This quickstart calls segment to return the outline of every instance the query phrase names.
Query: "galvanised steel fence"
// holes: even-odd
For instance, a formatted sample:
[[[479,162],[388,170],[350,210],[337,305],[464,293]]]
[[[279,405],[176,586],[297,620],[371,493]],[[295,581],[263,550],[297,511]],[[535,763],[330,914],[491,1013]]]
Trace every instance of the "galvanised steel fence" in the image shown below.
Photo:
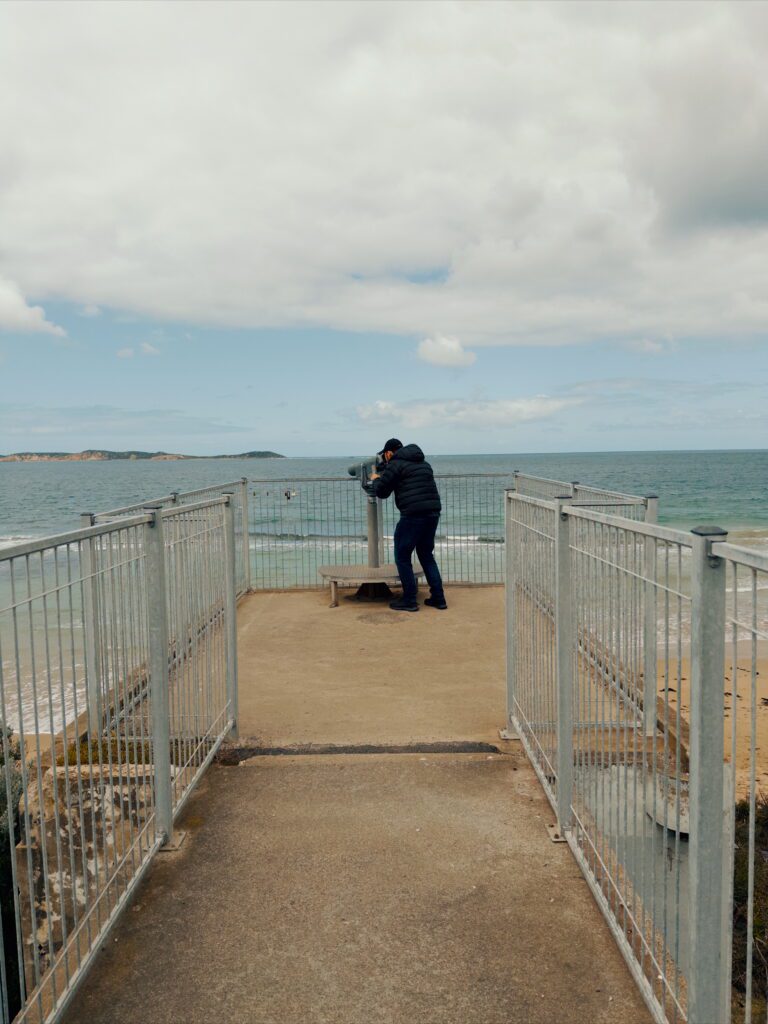
[[[573,481],[568,482],[534,476],[514,471],[514,490],[521,495],[548,500],[559,498],[570,498],[573,502],[616,514],[627,518],[656,522],[657,506],[657,495],[643,496],[631,495]]]
[[[237,714],[235,611],[235,517],[232,499],[222,496],[184,504],[152,507],[56,536],[0,551],[0,913],[0,1020],[48,1023],[59,1018],[96,952],[154,855],[172,836],[173,820],[224,737],[234,730]]]
[[[166,508],[180,505],[184,505],[222,494],[229,494],[234,513],[237,593],[239,597],[251,589],[250,571],[251,565],[249,543],[248,482],[246,477],[237,480],[196,489],[184,492],[174,492],[158,497],[96,514],[84,513],[82,519],[84,525],[110,521],[120,517],[133,515],[140,512],[149,505]]]
[[[760,676],[768,633],[768,556],[728,544],[720,528],[705,527],[686,533],[576,505],[570,497],[548,500],[510,492],[506,496],[508,711],[556,813],[560,835],[567,840],[656,1019],[707,1024],[766,1015],[768,872],[763,851],[768,844],[768,816],[759,785],[768,777],[768,763],[760,757],[760,739],[768,734],[759,710],[768,703],[768,689]],[[726,629],[729,636],[729,663],[725,662]]]
[[[319,565],[367,564],[366,496],[357,481],[350,478],[320,478],[295,480],[252,480],[249,499],[252,557],[251,584],[254,589],[310,588],[325,586],[318,574]],[[503,494],[512,481],[509,474],[437,476],[443,507],[435,550],[444,580],[453,583],[502,583],[504,559]],[[382,525],[380,562],[394,562],[393,536],[398,514],[393,500],[379,502]]]

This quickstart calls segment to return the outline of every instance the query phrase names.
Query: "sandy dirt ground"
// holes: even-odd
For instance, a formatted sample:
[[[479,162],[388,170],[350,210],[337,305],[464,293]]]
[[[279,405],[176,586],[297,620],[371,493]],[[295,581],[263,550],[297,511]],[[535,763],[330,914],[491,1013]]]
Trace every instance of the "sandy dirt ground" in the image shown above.
[[[756,673],[753,677],[751,653],[742,647],[734,667],[731,649],[727,648],[723,693],[725,724],[725,746],[726,760],[731,763],[734,724],[736,731],[736,788],[737,798],[748,795],[753,756],[758,790],[768,795],[768,655],[759,652],[756,663]],[[669,664],[668,687],[670,714],[675,717],[679,700],[682,717],[689,721],[690,709],[690,663],[684,658],[679,667],[675,661]],[[660,663],[658,673],[658,692],[661,697],[665,696],[664,665]],[[752,721],[755,726],[755,751],[752,755]]]
[[[506,716],[504,590],[497,587],[447,588],[448,611],[422,607],[418,613],[393,613],[386,603],[351,600],[352,591],[342,591],[339,607],[330,609],[328,590],[252,594],[240,604],[238,611],[240,737],[271,745],[368,743],[390,744],[454,740],[496,742]]]

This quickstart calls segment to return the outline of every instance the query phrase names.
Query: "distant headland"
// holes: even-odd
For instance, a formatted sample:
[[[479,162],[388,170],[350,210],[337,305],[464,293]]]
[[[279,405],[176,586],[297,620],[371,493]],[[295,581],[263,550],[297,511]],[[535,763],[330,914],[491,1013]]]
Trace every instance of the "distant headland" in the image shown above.
[[[255,459],[286,458],[282,455],[271,451],[252,451],[236,454],[201,456],[162,452],[91,450],[87,450],[76,453],[56,452],[22,452],[5,455],[0,455],[0,462],[37,462],[60,461],[103,461],[126,460],[150,460],[161,461],[203,459]]]

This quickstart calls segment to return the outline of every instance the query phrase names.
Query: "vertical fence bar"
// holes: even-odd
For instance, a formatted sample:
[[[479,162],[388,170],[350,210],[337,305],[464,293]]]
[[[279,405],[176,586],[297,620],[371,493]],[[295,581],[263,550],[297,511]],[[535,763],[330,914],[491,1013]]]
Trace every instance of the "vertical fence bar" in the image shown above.
[[[242,553],[244,574],[244,589],[247,594],[251,589],[251,575],[250,552],[249,525],[248,496],[248,479],[244,476],[241,481],[241,505],[242,527],[242,545],[243,549]]]
[[[88,730],[92,740],[100,735],[102,723],[101,689],[100,684],[100,651],[98,617],[98,588],[96,574],[96,559],[94,555],[95,539],[91,537],[83,541],[81,547],[83,590],[83,627],[88,719]],[[90,527],[94,525],[95,517],[93,513],[81,513],[80,522],[83,527]]]
[[[558,824],[561,831],[570,829],[573,786],[573,617],[571,585],[570,520],[566,509],[572,500],[571,496],[559,496],[556,500],[555,547],[555,618],[557,697],[557,804]]]
[[[233,495],[226,491],[227,502],[224,508],[225,536],[225,597],[226,645],[226,690],[232,724],[228,735],[231,740],[238,739],[238,699],[237,652],[236,595],[235,560],[235,541]]]
[[[703,526],[693,529],[691,629],[690,794],[689,880],[690,887],[688,1007],[688,1024],[709,1024],[720,1019],[725,1000],[723,986],[727,976],[730,942],[723,949],[723,867],[724,713],[723,689],[725,649],[725,561],[711,555],[711,543],[725,539],[727,531],[715,526]]]
[[[163,846],[171,839],[173,830],[169,693],[170,686],[166,572],[166,557],[161,506],[150,506],[146,510],[153,518],[144,528],[145,532],[151,713],[157,831],[163,836]]]
[[[503,739],[509,737],[515,733],[513,724],[515,692],[516,644],[516,576],[512,537],[512,521],[509,494],[506,490],[504,496],[505,536],[505,592],[506,606],[505,610],[506,630],[506,722],[501,734]]]
[[[644,542],[643,647],[643,734],[647,737],[654,736],[656,729],[656,701],[658,656],[657,589],[656,583],[657,563],[657,543],[654,537],[645,537]],[[649,494],[646,498],[644,522],[656,524],[658,518],[658,496]]]

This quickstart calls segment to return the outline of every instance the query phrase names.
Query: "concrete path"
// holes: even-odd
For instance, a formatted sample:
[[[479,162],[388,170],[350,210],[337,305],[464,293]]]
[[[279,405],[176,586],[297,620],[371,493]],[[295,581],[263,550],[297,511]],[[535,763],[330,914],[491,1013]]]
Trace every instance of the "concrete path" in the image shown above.
[[[549,843],[544,825],[552,816],[531,769],[520,755],[373,755],[256,758],[237,767],[216,767],[208,774],[181,824],[191,832],[179,853],[161,855],[69,1013],[66,1024],[212,1024],[549,1024],[566,1019],[572,1024],[639,1024],[651,1020],[568,849]]]
[[[449,589],[449,611],[396,614],[385,607],[345,601],[329,610],[327,592],[264,594],[247,598],[239,607],[240,749],[228,753],[237,766],[213,765],[179,823],[189,834],[180,851],[159,855],[71,1007],[64,1024],[522,1024],[646,1022],[651,1020],[568,848],[550,843],[544,826],[553,820],[551,809],[518,744],[506,744],[504,754],[443,754],[405,753],[248,757],[257,748],[291,745],[416,745],[446,741],[496,742],[505,716],[503,590]]]

